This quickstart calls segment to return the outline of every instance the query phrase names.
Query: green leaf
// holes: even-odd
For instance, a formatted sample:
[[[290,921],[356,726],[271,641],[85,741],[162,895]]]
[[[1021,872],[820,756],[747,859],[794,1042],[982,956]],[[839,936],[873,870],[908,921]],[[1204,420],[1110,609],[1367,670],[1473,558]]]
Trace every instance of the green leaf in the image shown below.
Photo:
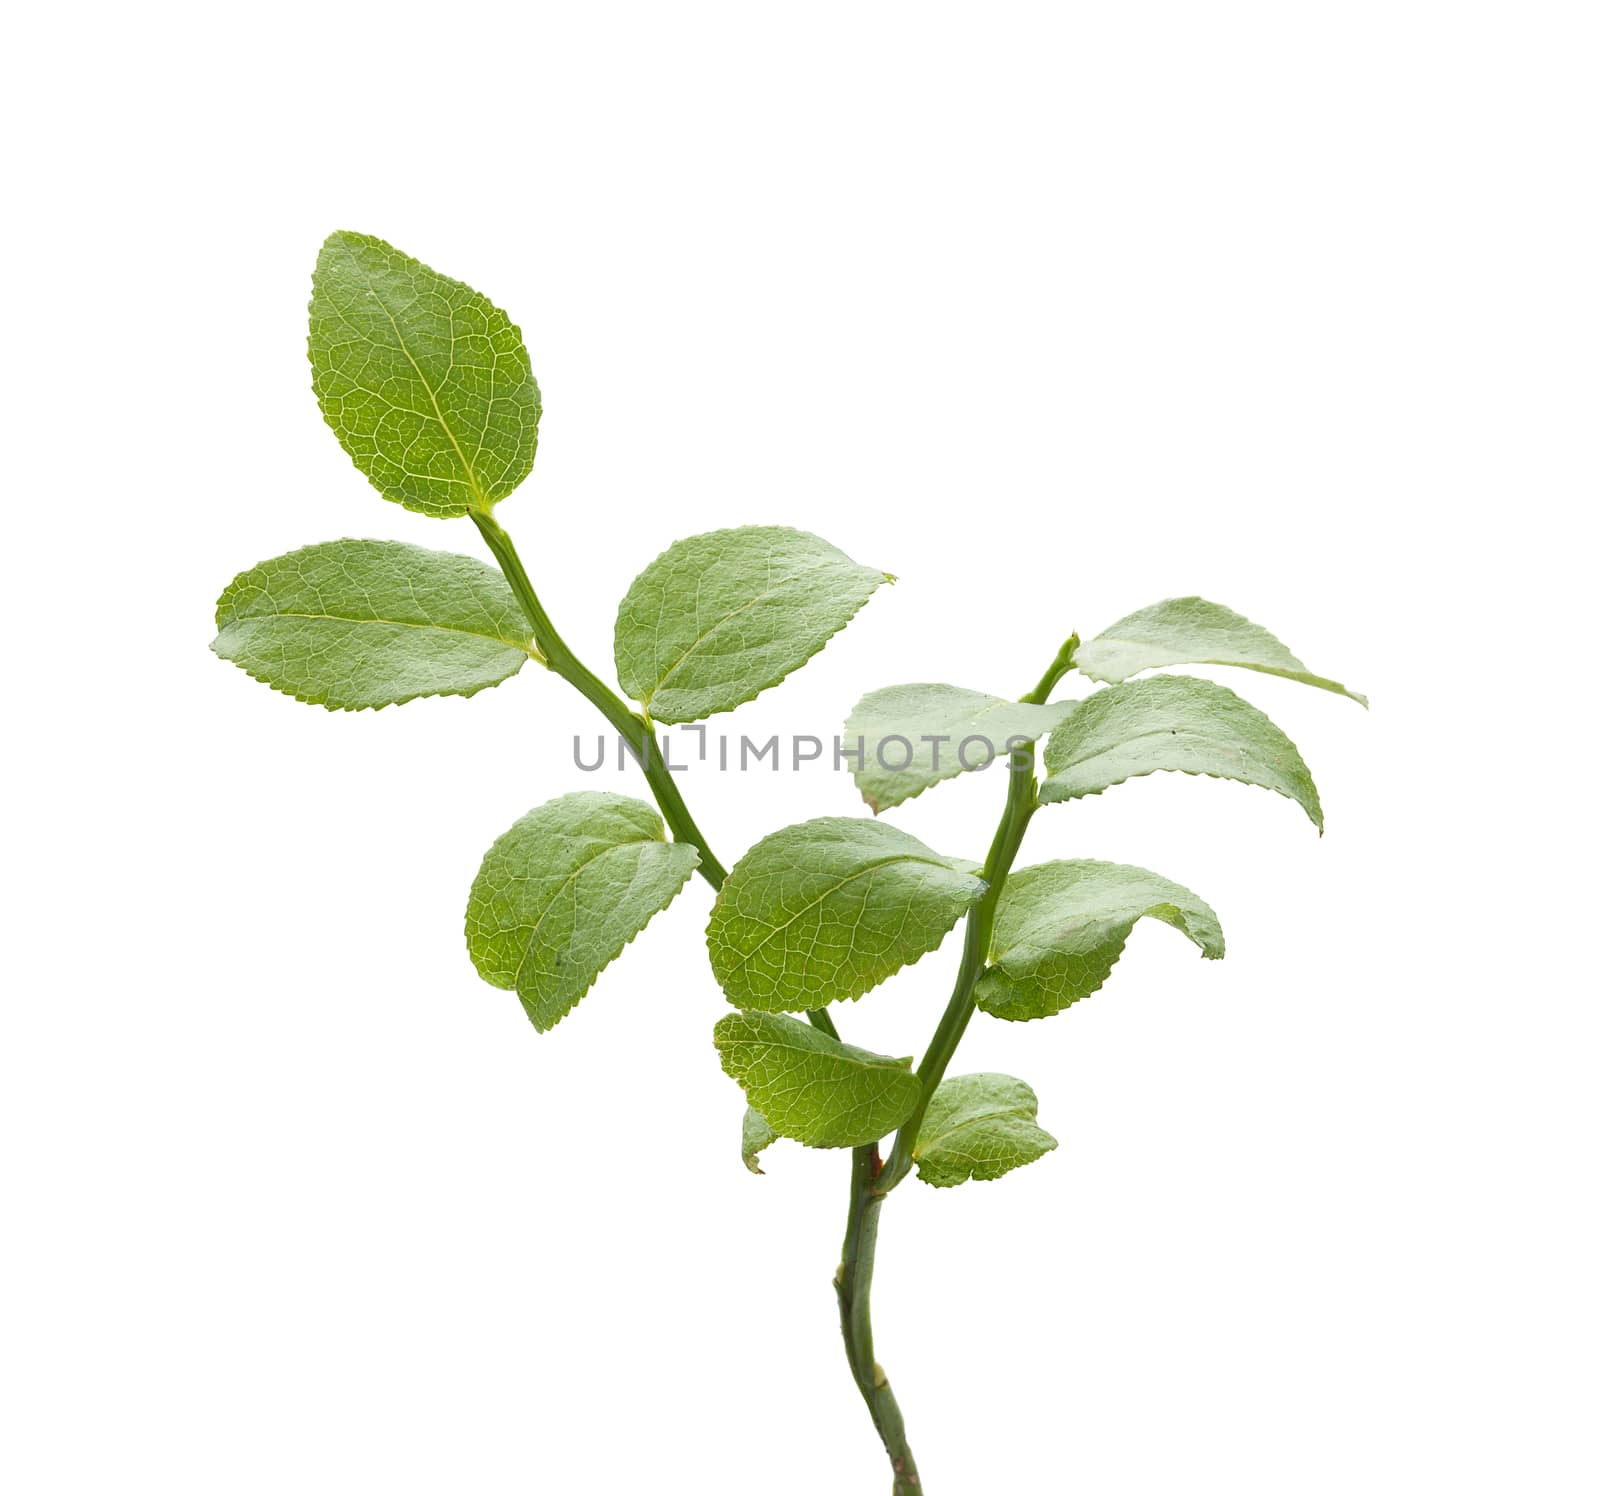
[[[1138,919],[1148,917],[1163,921],[1184,933],[1211,960],[1224,956],[1224,938],[1213,909],[1190,890],[1143,868],[1087,859],[1048,862],[1013,872],[1003,888],[996,912],[988,966],[976,988],[977,1005],[995,1016],[1013,1021],[1046,1017],[1095,992],[1106,981]]]
[[[578,792],[548,802],[518,820],[488,851],[473,884],[465,916],[468,948],[480,975],[494,986],[516,990],[536,1029],[547,1032],[578,1003],[600,972],[677,893],[699,862],[691,844],[664,841],[662,819],[652,807],[630,798],[607,792]]]
[[[307,547],[265,562],[237,576],[218,600],[214,651],[263,682],[302,701],[335,709],[379,708],[430,695],[469,695],[513,676],[531,655],[531,630],[501,574],[476,559],[388,541],[341,540]]]
[[[715,1026],[715,1040],[724,1071],[741,1084],[748,1099],[776,1133],[813,1147],[852,1147],[876,1141],[902,1124],[916,1106],[921,1086],[910,1070],[911,1058],[894,1059],[842,1044],[802,1020],[775,1014],[742,1011],[724,1016]]]
[[[370,236],[337,231],[323,244],[314,274],[309,339],[314,391],[325,418],[356,465],[385,498],[425,514],[443,518],[488,511],[527,477],[534,463],[541,401],[519,329],[487,298]]]
[[[1005,764],[1011,742],[1030,742],[1049,733],[1076,707],[1074,701],[1036,706],[944,684],[908,684],[872,691],[858,702],[846,722],[844,748],[854,754],[859,747],[859,762],[851,770],[858,789],[874,814],[910,800],[934,784],[970,770],[980,770],[996,759]]]
[[[772,1012],[801,1012],[862,995],[894,972],[935,948],[986,887],[968,864],[944,857],[893,825],[862,819],[828,817],[790,826],[762,840],[732,869],[715,902],[707,934],[713,971],[729,1000],[739,1007]]]
[[[1056,802],[1095,794],[1134,777],[1167,770],[1235,780],[1272,789],[1298,803],[1321,831],[1323,820],[1319,797],[1308,770],[1292,742],[1261,712],[1224,687],[1192,677],[1161,676],[1110,687],[1090,695],[1049,739],[1044,758],[1048,776],[1040,788],[1040,802]]]
[[[912,1155],[922,1180],[936,1187],[951,1187],[970,1180],[992,1180],[1037,1159],[1058,1146],[1056,1138],[1036,1125],[1037,1099],[1029,1085],[1013,1077],[995,1073],[977,1073],[948,1078],[939,1085],[928,1106]]]
[[[615,628],[615,657],[620,684],[657,722],[682,724],[734,708],[781,681],[819,651],[852,617],[888,575],[857,563],[815,535],[784,527],[744,527],[707,533],[675,543],[640,574],[622,600]]]
[[[1343,695],[1366,707],[1367,699],[1339,683],[1312,673],[1272,634],[1232,610],[1193,596],[1162,601],[1125,617],[1077,649],[1075,667],[1091,679],[1116,684],[1145,670],[1179,663],[1236,666],[1286,678]]]
[[[758,1160],[760,1154],[779,1136],[757,1108],[747,1106],[742,1123],[741,1156],[744,1164],[749,1171],[759,1175],[764,1173]]]

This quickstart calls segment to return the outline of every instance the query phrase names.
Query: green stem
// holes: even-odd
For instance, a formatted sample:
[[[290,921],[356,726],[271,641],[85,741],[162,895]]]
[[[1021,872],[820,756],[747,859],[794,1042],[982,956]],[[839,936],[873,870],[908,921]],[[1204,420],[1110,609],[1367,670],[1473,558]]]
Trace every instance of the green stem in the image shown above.
[[[1072,669],[1080,642],[1078,635],[1074,633],[1062,646],[1034,689],[1019,699],[1024,703],[1045,704],[1057,683]]]
[[[854,1149],[849,1213],[840,1267],[835,1279],[842,1331],[852,1374],[895,1471],[894,1496],[911,1496],[922,1491],[919,1474],[906,1437],[903,1417],[887,1378],[874,1356],[870,1303],[879,1217],[885,1196],[876,1188],[881,1161],[875,1144]]]
[[[1033,742],[1020,745],[1011,756],[1006,804],[982,871],[988,887],[968,918],[961,961],[950,998],[916,1073],[921,1084],[918,1104],[898,1133],[877,1187],[885,1194],[904,1179],[913,1165],[916,1142],[927,1108],[955,1053],[974,1011],[974,990],[987,962],[996,909],[1031,818],[1038,806]],[[1075,634],[1063,645],[1035,688],[1020,699],[1027,703],[1042,704],[1059,680],[1071,668],[1079,640]]]
[[[700,856],[699,871],[714,890],[720,888],[727,874],[693,819],[658,747],[652,727],[581,662],[562,638],[539,599],[509,535],[490,514],[474,511],[472,516],[529,620],[536,645],[549,667],[564,678],[596,706],[621,735],[643,771],[659,807],[676,840],[694,844]]]
[[[917,1105],[898,1132],[880,1183],[883,1191],[891,1190],[909,1173],[920,1128],[932,1098],[973,1015],[975,986],[985,967],[999,896],[1037,804],[1030,744],[1017,750],[1011,763],[1006,806],[981,874],[989,886],[968,919],[960,965],[949,1001],[916,1073],[922,1085]],[[1028,755],[1025,770],[1016,763],[1024,754]]]
[[[807,1011],[806,1015],[813,1025],[829,1037],[837,1041],[841,1036],[825,1008]]]

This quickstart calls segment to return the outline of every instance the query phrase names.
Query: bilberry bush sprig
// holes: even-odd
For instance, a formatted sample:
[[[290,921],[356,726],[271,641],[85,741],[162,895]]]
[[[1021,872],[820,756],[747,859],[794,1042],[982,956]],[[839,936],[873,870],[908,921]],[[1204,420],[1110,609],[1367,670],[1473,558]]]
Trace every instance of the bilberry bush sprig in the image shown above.
[[[775,831],[726,872],[691,816],[657,742],[655,724],[691,724],[749,701],[807,663],[889,577],[802,530],[752,525],[675,542],[626,591],[615,624],[616,691],[588,669],[558,634],[494,508],[532,472],[542,401],[519,330],[489,299],[369,236],[337,232],[324,243],[314,272],[309,345],[316,399],[342,446],[383,497],[431,517],[470,517],[496,564],[384,540],[341,540],[308,546],[242,572],[220,597],[214,651],[277,690],[328,709],[368,710],[439,694],[469,696],[510,679],[531,659],[569,682],[599,710],[633,753],[655,802],[586,790],[535,807],[489,847],[466,899],[467,951],[485,981],[515,992],[536,1029],[546,1032],[573,1011],[602,971],[697,872],[717,893],[707,935],[711,971],[734,1008],[714,1026],[715,1051],[747,1097],[740,1152],[752,1172],[775,1139],[852,1151],[847,1229],[835,1287],[848,1365],[891,1461],[896,1496],[923,1491],[896,1397],[875,1355],[869,1298],[883,1201],[913,1172],[936,1188],[997,1178],[1055,1149],[1029,1085],[1007,1074],[946,1075],[975,1012],[1014,1022],[1052,1016],[1101,987],[1141,918],[1167,922],[1213,960],[1225,951],[1216,913],[1193,891],[1143,868],[1077,858],[1012,869],[1035,813],[1160,770],[1241,780],[1287,796],[1322,830],[1320,797],[1298,750],[1266,716],[1223,686],[1185,675],[1134,676],[1175,664],[1228,665],[1285,677],[1366,703],[1342,685],[1311,673],[1270,633],[1228,609],[1193,596],[1133,612],[1086,643],[1069,637],[1033,689],[1015,699],[938,683],[892,686],[862,698],[845,723],[856,784],[873,817],[988,759],[970,745],[1004,743],[1009,769],[1003,814],[982,864],[941,853],[883,820],[830,816]],[[841,1040],[832,1012],[936,948],[962,919],[966,930],[951,996],[918,1062],[866,1052]],[[1051,700],[1070,672],[1104,686],[1079,700]]]

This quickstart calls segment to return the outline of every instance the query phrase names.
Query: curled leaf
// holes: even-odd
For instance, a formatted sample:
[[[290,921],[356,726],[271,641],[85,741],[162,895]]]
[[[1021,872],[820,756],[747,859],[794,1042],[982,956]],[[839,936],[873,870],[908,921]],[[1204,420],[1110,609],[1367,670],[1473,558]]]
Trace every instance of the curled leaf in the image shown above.
[[[1315,784],[1296,747],[1267,716],[1223,686],[1189,676],[1160,676],[1110,687],[1090,695],[1050,738],[1045,755],[1046,778],[1038,794],[1044,804],[1096,794],[1132,778],[1166,770],[1229,779],[1269,788],[1297,802],[1320,831],[1324,820]]]
[[[1107,979],[1136,923],[1145,917],[1160,920],[1183,932],[1208,959],[1224,955],[1224,938],[1213,909],[1190,890],[1141,867],[1089,860],[1062,860],[1016,870],[1005,884],[996,912],[988,966],[975,989],[978,1006],[997,1017],[1018,1020],[1046,1017],[1095,992]]]

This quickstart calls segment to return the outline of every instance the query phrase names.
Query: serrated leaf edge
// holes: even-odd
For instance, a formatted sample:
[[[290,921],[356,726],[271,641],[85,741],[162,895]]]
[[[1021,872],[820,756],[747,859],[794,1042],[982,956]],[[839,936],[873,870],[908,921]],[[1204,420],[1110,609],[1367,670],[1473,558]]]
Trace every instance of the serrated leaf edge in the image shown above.
[[[1317,814],[1313,815],[1311,811],[1293,796],[1273,787],[1260,785],[1225,774],[1200,770],[1157,768],[1123,776],[1095,790],[1077,791],[1067,795],[1051,795],[1046,793],[1051,780],[1047,777],[1039,786],[1039,801],[1040,805],[1068,803],[1072,800],[1099,796],[1108,789],[1127,783],[1134,779],[1169,772],[1175,772],[1194,777],[1205,777],[1227,782],[1239,783],[1248,787],[1266,789],[1283,797],[1301,808],[1316,827],[1321,837],[1325,830],[1325,821],[1321,814],[1320,794],[1316,795]]]
[[[370,711],[377,712],[391,706],[403,705],[416,700],[445,697],[471,698],[483,690],[492,689],[504,683],[519,673],[525,661],[518,661],[514,668],[498,680],[482,682],[467,689],[439,689],[414,692],[375,705],[351,706],[331,704],[274,682],[241,661],[222,654],[217,646],[221,639],[221,633],[209,646],[219,658],[243,671],[247,676],[274,691],[304,704],[314,705],[330,712],[347,712],[353,714]]]

